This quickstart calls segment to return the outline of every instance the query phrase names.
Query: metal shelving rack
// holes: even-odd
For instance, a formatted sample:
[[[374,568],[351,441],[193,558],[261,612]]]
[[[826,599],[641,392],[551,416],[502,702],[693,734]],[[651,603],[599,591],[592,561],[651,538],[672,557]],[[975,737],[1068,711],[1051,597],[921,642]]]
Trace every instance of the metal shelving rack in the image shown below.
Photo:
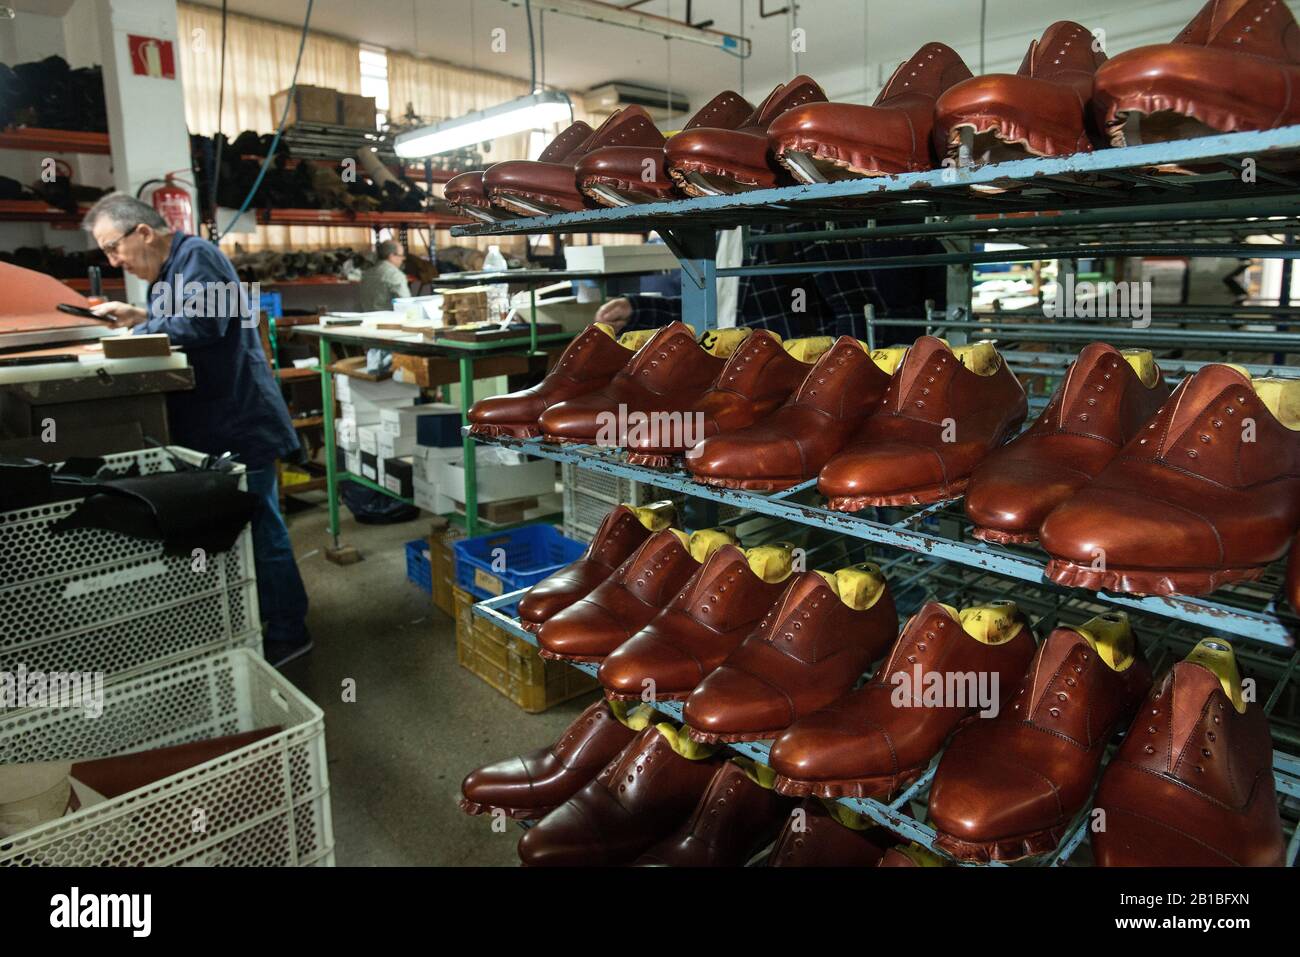
[[[1294,371],[1285,358],[1300,351],[1300,335],[1284,331],[1297,317],[1286,297],[1291,263],[1283,271],[1283,299],[1275,306],[1192,308],[1181,314],[1162,308],[1146,329],[1074,322],[1018,322],[1015,312],[974,314],[970,298],[972,266],[982,263],[1153,255],[1297,259],[1293,237],[1300,222],[1300,126],[1045,158],[713,196],[459,227],[453,235],[496,235],[657,230],[682,263],[683,319],[700,331],[715,325],[717,277],[808,272],[807,264],[717,268],[713,230],[741,225],[809,223],[808,231],[753,238],[752,242],[821,242],[929,238],[943,240],[945,252],[818,264],[818,270],[881,269],[944,264],[949,272],[947,308],[918,320],[873,321],[873,332],[897,324],[928,324],[957,344],[985,332],[1012,341],[1081,343],[1100,338],[1153,348],[1164,370],[1176,379],[1229,352],[1255,375]],[[696,484],[685,471],[630,466],[621,449],[544,445],[538,440],[485,440],[583,468],[848,537],[879,553],[896,594],[917,586],[934,596],[1011,597],[1033,608],[1042,635],[1065,611],[1075,623],[1111,605],[1129,610],[1159,672],[1207,632],[1236,638],[1243,664],[1274,682],[1264,707],[1270,713],[1296,690],[1290,683],[1300,665],[1294,637],[1300,622],[1279,597],[1281,575],[1275,570],[1258,582],[1237,584],[1205,597],[1146,597],[1065,589],[1043,578],[1044,556],[1034,548],[994,546],[975,540],[957,502],[845,514],[825,509],[811,481],[778,493],[744,492]],[[844,799],[845,804],[929,848],[935,834],[905,809],[928,794],[929,774],[891,803]],[[1279,795],[1300,800],[1300,729],[1273,721],[1275,739],[1290,750],[1274,752]],[[1017,374],[1061,377],[1074,356],[1009,349],[1002,354]],[[474,610],[526,641],[537,641],[505,613],[520,596],[518,592],[475,605]],[[1070,859],[1086,838],[1086,810],[1054,852],[1034,862],[1058,865]],[[1023,243],[1023,250],[977,251],[972,245],[978,242]],[[765,744],[732,745],[755,760],[766,760]],[[1295,863],[1300,834],[1289,821],[1288,863]],[[1248,243],[1259,235],[1282,237],[1277,246]],[[680,719],[679,705],[660,702],[656,708]]]

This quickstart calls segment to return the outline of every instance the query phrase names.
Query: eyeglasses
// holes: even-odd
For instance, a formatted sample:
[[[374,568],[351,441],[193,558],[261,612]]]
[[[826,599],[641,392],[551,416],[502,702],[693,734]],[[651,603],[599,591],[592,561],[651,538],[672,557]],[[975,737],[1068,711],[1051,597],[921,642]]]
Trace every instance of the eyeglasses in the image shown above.
[[[100,248],[107,255],[114,255],[120,243],[135,232],[141,224],[137,223],[116,239],[108,243],[103,244]]]

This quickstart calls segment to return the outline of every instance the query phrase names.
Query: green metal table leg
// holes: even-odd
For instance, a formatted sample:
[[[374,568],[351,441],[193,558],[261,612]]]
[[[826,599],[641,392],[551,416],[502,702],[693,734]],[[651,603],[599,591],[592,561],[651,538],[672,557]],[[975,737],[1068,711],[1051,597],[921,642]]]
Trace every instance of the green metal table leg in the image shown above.
[[[466,532],[468,537],[475,537],[478,533],[476,473],[476,443],[467,433],[463,439],[463,459],[465,483]],[[473,357],[466,355],[460,358],[460,373],[462,420],[463,427],[469,425],[468,412],[473,402]]]
[[[339,521],[338,480],[336,458],[335,406],[332,379],[329,369],[332,353],[330,340],[323,335],[320,339],[320,368],[326,466],[327,495],[329,514],[329,530],[333,546],[336,550],[339,546]]]

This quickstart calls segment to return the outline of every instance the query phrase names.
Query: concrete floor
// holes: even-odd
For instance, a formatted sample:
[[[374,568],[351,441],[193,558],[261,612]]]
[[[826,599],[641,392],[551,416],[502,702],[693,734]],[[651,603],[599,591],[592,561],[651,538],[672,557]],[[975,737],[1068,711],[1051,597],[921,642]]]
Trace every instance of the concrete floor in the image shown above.
[[[303,496],[317,505],[286,516],[311,604],[308,621],[316,645],[310,654],[285,666],[284,674],[324,710],[337,865],[400,865],[515,866],[520,827],[510,822],[502,833],[493,830],[490,817],[464,815],[457,807],[461,779],[472,769],[552,742],[595,695],[582,696],[539,715],[529,715],[457,663],[453,622],[416,586],[406,581],[404,542],[428,535],[428,518],[390,526],[361,526],[343,509],[342,540],[359,548],[365,560],[350,566],[336,566],[324,560],[328,519],[321,495]],[[342,701],[343,681],[355,679],[355,704]]]

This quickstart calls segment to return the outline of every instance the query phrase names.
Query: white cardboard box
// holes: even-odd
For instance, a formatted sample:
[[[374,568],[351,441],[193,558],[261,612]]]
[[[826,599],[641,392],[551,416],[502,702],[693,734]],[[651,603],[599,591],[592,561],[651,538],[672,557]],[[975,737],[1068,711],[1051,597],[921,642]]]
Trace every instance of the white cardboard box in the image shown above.
[[[519,465],[509,466],[478,461],[476,471],[478,504],[508,499],[549,494],[555,491],[555,468],[552,460],[538,459]],[[438,482],[441,494],[458,502],[465,502],[465,476],[462,456],[440,463]]]
[[[666,244],[650,244],[596,245],[587,246],[565,245],[566,268],[570,270],[597,271],[608,273],[668,270],[680,268],[680,264]]]
[[[361,470],[360,455],[358,451],[345,451],[345,469],[352,474],[361,474]]]
[[[380,408],[359,406],[346,402],[340,402],[340,418],[353,422],[356,426],[377,426],[380,422]]]
[[[347,385],[348,401],[355,403],[367,403],[376,405],[409,404],[413,403],[418,399],[419,387],[399,382],[390,378],[376,381],[354,377],[343,377],[350,380]]]
[[[367,452],[373,455],[378,455],[378,435],[379,429],[377,425],[362,425],[357,428],[359,451]]]
[[[462,448],[458,446],[445,448],[421,446],[417,445],[412,453],[413,465],[413,479],[432,485],[436,485],[439,479],[441,464],[448,461],[457,460],[462,457]]]
[[[454,511],[454,503],[448,498],[440,494],[439,486],[435,483],[426,482],[416,478],[413,482],[413,501],[416,507],[434,514],[448,514]]]
[[[460,415],[460,409],[453,405],[442,403],[432,403],[430,404],[414,405],[381,409],[381,423],[385,431],[393,435],[409,435],[415,438],[418,428],[417,418],[427,415]]]
[[[413,455],[416,447],[414,435],[399,436],[384,431],[382,425],[376,428],[378,455],[381,458],[400,457]]]
[[[357,428],[357,422],[352,419],[338,418],[336,422],[336,441],[339,447],[348,452],[354,452],[359,451]]]

